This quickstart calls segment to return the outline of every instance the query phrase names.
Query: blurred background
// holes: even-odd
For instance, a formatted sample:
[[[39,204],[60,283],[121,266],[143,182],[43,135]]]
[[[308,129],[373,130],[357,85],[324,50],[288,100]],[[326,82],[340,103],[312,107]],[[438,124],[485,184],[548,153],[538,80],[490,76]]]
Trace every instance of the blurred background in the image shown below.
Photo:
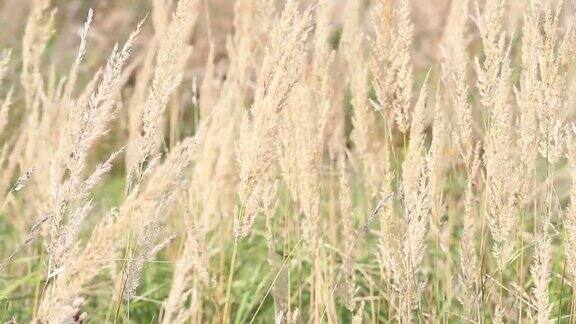
[[[86,17],[89,8],[93,9],[95,15],[91,30],[85,67],[95,67],[100,65],[115,42],[123,41],[142,18],[151,13],[154,0],[53,0],[53,7],[57,8],[55,33],[47,49],[45,62],[53,63],[57,70],[67,70],[67,65],[75,56],[78,44],[78,33]],[[216,62],[225,63],[225,39],[232,31],[234,0],[203,0],[200,17],[192,41],[194,48],[187,75],[201,74],[207,56],[210,39],[214,42]],[[425,67],[441,59],[441,50],[438,46],[451,0],[427,0],[425,1],[412,1],[413,17],[415,25],[414,60],[417,67]],[[18,56],[24,28],[32,0],[0,0],[0,47],[13,49]],[[333,0],[336,4],[333,21],[336,27],[340,25],[346,0]],[[147,23],[139,39],[139,48],[146,47],[147,38],[152,34],[151,24]],[[513,5],[521,5],[526,1],[512,1]],[[161,0],[173,5],[175,0]],[[366,7],[370,6],[370,1],[364,0]],[[521,10],[511,10],[511,12],[521,12]]]

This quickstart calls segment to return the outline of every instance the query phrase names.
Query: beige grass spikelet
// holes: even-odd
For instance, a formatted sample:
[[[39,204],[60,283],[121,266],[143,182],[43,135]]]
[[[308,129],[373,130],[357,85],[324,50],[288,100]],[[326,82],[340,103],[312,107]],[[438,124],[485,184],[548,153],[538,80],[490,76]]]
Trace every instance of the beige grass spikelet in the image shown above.
[[[442,218],[446,209],[444,193],[445,173],[446,166],[444,160],[446,154],[445,150],[447,145],[447,117],[442,107],[443,101],[439,94],[436,94],[436,99],[434,117],[432,128],[432,140],[430,146],[430,187],[431,191],[430,195],[431,201],[431,234],[433,237],[438,236],[439,242],[442,237],[442,249],[446,249],[447,247],[441,227],[442,225]]]
[[[418,100],[414,108],[410,130],[410,142],[407,154],[402,166],[403,193],[401,197],[403,204],[403,210],[404,236],[400,253],[401,257],[400,269],[401,273],[398,284],[399,307],[403,321],[411,321],[412,311],[416,306],[422,292],[422,283],[418,280],[416,275],[424,255],[425,238],[429,219],[430,205],[429,170],[430,158],[425,152],[424,142],[425,114],[428,93],[426,80],[420,91]]]
[[[38,83],[37,83],[40,72],[41,63],[43,54],[49,39],[52,33],[52,27],[56,10],[51,8],[51,0],[33,0],[31,12],[26,24],[24,34],[22,41],[22,60],[23,64],[22,73],[22,85],[25,90],[26,109],[31,109],[32,103],[37,92]]]
[[[477,84],[481,99],[481,103],[486,107],[490,107],[494,105],[493,100],[495,93],[499,84],[498,79],[500,73],[501,61],[505,51],[505,35],[502,31],[502,22],[506,0],[486,1],[482,12],[480,12],[478,1],[475,1],[477,25],[479,30],[485,57],[483,62],[476,61],[476,69],[478,81]]]
[[[567,268],[570,275],[574,278],[576,278],[576,143],[575,139],[576,133],[576,126],[572,125],[572,128],[568,134],[568,162],[572,184],[571,185],[569,196],[570,200],[567,211],[566,211],[564,220],[566,228],[565,249],[566,260],[568,264]]]
[[[40,303],[37,319],[42,322],[60,322],[72,318],[74,310],[72,301],[87,289],[86,285],[97,275],[122,248],[125,237],[129,229],[137,232],[141,230],[143,225],[151,222],[156,219],[161,220],[178,192],[182,190],[182,174],[190,163],[197,146],[195,138],[187,138],[178,143],[168,155],[163,163],[157,165],[147,176],[145,186],[137,195],[132,195],[119,209],[111,211],[97,226],[93,231],[85,246],[76,246],[71,250],[70,255],[56,272],[50,274],[51,281]]]
[[[186,307],[186,300],[199,292],[196,292],[209,284],[209,278],[207,258],[205,251],[205,244],[203,230],[190,222],[187,226],[186,239],[182,255],[176,266],[173,277],[170,291],[163,305],[162,318],[162,323],[182,323],[190,319],[197,321],[202,321],[201,314],[195,309]]]
[[[380,225],[377,258],[380,268],[381,276],[387,279],[391,279],[398,280],[399,274],[399,269],[396,265],[400,263],[398,252],[400,250],[401,238],[401,227],[400,220],[395,216],[393,206],[389,204],[382,207]],[[386,145],[383,153],[385,157],[384,161],[387,172],[381,191],[381,198],[394,197],[393,178],[389,158],[388,145]]]
[[[468,13],[469,0],[459,0],[452,3],[445,33],[445,48],[446,62],[444,67],[446,86],[456,117],[456,131],[454,132],[455,144],[463,161],[469,174],[472,166],[473,156],[475,148],[473,135],[473,120],[472,107],[468,101],[469,87],[467,83],[468,69],[469,62],[466,45]]]
[[[512,137],[512,111],[509,102],[509,80],[511,72],[510,64],[507,58],[503,58],[498,88],[494,90],[494,96],[491,100],[493,105],[491,109],[491,125],[487,132],[485,143],[485,156],[487,196],[488,201],[487,216],[488,224],[495,243],[493,250],[494,256],[501,268],[509,262],[514,248],[517,224],[515,211],[519,202],[518,200],[521,184],[518,178],[511,179],[510,175],[516,173],[519,169],[518,163],[510,151],[502,150],[502,147],[509,147],[513,146]]]
[[[530,270],[534,283],[533,291],[535,308],[537,312],[537,323],[548,323],[552,306],[550,303],[549,289],[552,267],[552,246],[548,228],[550,225],[550,215],[546,214],[550,211],[543,211],[541,221],[535,239],[535,247],[534,262]],[[551,205],[552,194],[550,192],[547,198],[548,202],[545,204]],[[549,205],[545,208],[549,210]]]
[[[60,135],[59,146],[50,169],[51,180],[54,188],[50,209],[51,219],[50,246],[52,261],[56,266],[64,261],[71,246],[74,242],[82,220],[86,217],[89,210],[88,194],[94,186],[111,167],[111,162],[119,153],[112,154],[112,158],[97,168],[91,176],[84,178],[87,156],[95,142],[108,131],[110,121],[116,116],[116,104],[114,96],[114,91],[119,85],[123,68],[130,54],[134,41],[140,30],[140,26],[132,33],[122,48],[115,47],[108,61],[99,84],[90,94],[74,102],[75,107],[68,107],[67,118],[64,125],[65,129]],[[82,206],[78,209],[70,210],[71,214],[67,218],[68,206],[74,206],[77,202]],[[67,225],[74,224],[73,229]]]
[[[410,16],[410,5],[408,0],[398,0],[394,13],[395,23],[395,30],[391,37],[391,43],[390,52],[393,56],[390,59],[390,67],[395,76],[394,81],[394,88],[392,106],[398,128],[403,134],[407,131],[410,125],[409,109],[412,101],[412,75],[413,71],[411,59],[411,50],[413,39],[413,26]]]
[[[236,162],[235,142],[238,136],[241,117],[247,108],[249,99],[251,95],[251,83],[258,68],[255,63],[262,59],[264,43],[259,41],[267,30],[271,14],[268,3],[241,0],[236,3],[234,24],[236,31],[233,37],[228,39],[227,48],[230,59],[229,70],[225,79],[220,86],[218,98],[212,84],[208,85],[210,77],[210,67],[213,63],[208,64],[206,77],[201,88],[200,104],[203,135],[194,169],[194,180],[190,191],[192,199],[198,200],[194,204],[201,204],[202,218],[201,223],[207,226],[215,226],[212,215],[232,215],[237,194],[236,189],[238,182],[238,166]],[[213,106],[209,106],[209,101],[213,102]],[[206,97],[215,96],[212,100]]]
[[[565,155],[565,138],[567,115],[568,110],[566,93],[567,89],[567,71],[576,48],[576,30],[573,19],[569,21],[568,26],[563,38],[561,39],[559,33],[560,15],[562,6],[560,2],[544,1],[541,5],[542,13],[540,37],[536,39],[539,51],[537,55],[540,79],[539,90],[541,97],[536,110],[538,119],[540,143],[539,147],[540,155],[548,160],[551,165],[557,162]]]
[[[345,299],[347,306],[350,310],[355,310],[354,299],[356,292],[354,269],[354,265],[355,261],[354,256],[354,237],[355,231],[353,221],[353,212],[352,199],[346,167],[346,161],[343,156],[339,161],[339,165],[340,201],[342,217],[342,236],[344,244],[343,245],[343,267],[345,276],[346,294],[346,299]]]
[[[538,58],[541,39],[538,27],[540,24],[540,1],[531,1],[524,15],[525,24],[523,29],[522,42],[522,68],[520,85],[520,89],[516,89],[516,95],[518,104],[520,108],[520,146],[522,154],[522,165],[525,176],[529,179],[532,177],[535,169],[535,164],[539,148],[539,129],[537,111],[538,107],[543,101],[540,81],[538,77]],[[527,185],[522,195],[527,196]]]
[[[133,190],[143,175],[146,163],[154,160],[158,154],[158,141],[161,129],[159,123],[165,110],[171,94],[180,83],[182,77],[178,69],[183,56],[189,53],[186,42],[185,36],[188,35],[188,30],[193,26],[196,19],[196,12],[197,0],[180,0],[164,37],[159,46],[156,61],[155,69],[142,114],[142,127],[140,136],[137,140],[137,151],[131,165],[128,166],[128,191]]]
[[[354,143],[355,163],[359,168],[366,186],[366,192],[370,198],[375,198],[381,185],[383,170],[381,160],[382,143],[379,124],[379,119],[370,102],[370,74],[369,65],[366,58],[366,52],[363,32],[359,24],[360,14],[360,1],[348,2],[347,15],[344,27],[342,45],[347,62],[351,97],[351,102],[353,110],[351,139]]]
[[[243,208],[240,217],[237,222],[235,232],[238,237],[243,237],[248,234],[262,203],[259,198],[270,181],[270,173],[273,162],[276,158],[274,153],[277,130],[280,115],[291,92],[301,73],[301,61],[304,57],[304,53],[308,30],[309,14],[300,15],[295,1],[289,1],[286,5],[279,23],[271,30],[270,42],[259,74],[254,102],[249,112],[243,116],[240,128],[240,135],[237,148],[237,156],[240,173],[239,193]]]
[[[387,126],[392,129],[395,120],[392,109],[392,106],[395,76],[390,64],[391,54],[391,42],[393,23],[393,1],[377,1],[372,19],[375,30],[375,35],[371,45],[372,49],[370,61],[370,69],[373,75],[374,88],[378,99],[379,109],[385,116],[388,121]],[[356,2],[348,2],[351,4]]]

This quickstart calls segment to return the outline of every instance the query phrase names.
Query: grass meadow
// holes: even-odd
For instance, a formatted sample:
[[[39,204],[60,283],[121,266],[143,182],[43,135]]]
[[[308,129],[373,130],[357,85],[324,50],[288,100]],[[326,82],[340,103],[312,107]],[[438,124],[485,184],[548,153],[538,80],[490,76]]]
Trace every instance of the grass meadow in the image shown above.
[[[13,323],[576,323],[576,68],[576,2],[561,0],[0,0],[0,303],[0,322]]]

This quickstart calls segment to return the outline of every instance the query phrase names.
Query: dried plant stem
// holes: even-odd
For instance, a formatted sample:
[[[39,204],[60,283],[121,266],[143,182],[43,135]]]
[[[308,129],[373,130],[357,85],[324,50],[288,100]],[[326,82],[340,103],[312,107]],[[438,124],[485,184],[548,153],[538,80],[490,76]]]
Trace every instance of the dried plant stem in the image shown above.
[[[251,324],[255,322],[256,317],[264,303],[267,297],[270,293],[275,284],[279,277],[282,271],[290,260],[295,251],[303,240],[304,236],[300,236],[300,237],[288,254],[284,259],[283,262],[280,267],[277,271],[275,275],[266,292],[262,298],[249,323]]]
[[[230,319],[231,296],[232,292],[232,286],[237,259],[239,241],[241,238],[237,233],[236,228],[234,228],[234,238],[232,254],[230,264],[228,271],[228,277],[226,285],[226,289],[225,302],[222,319],[223,323],[229,323]],[[244,205],[242,205],[235,220],[235,224],[241,224],[245,215],[245,210]],[[234,226],[240,226],[236,225]]]
[[[234,240],[230,266],[229,268],[226,288],[226,292],[225,303],[222,320],[225,324],[230,322],[230,311],[231,297],[232,283],[233,283],[235,267],[237,258],[238,246],[238,238],[235,238]]]

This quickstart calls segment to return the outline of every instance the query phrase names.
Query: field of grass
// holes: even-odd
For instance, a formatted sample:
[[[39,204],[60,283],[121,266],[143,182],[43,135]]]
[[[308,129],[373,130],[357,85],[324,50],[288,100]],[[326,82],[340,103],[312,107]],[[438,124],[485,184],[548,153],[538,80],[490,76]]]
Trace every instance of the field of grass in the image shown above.
[[[4,323],[501,323],[576,323],[576,92],[576,2],[565,0],[90,0],[0,0],[0,137],[0,321]]]

